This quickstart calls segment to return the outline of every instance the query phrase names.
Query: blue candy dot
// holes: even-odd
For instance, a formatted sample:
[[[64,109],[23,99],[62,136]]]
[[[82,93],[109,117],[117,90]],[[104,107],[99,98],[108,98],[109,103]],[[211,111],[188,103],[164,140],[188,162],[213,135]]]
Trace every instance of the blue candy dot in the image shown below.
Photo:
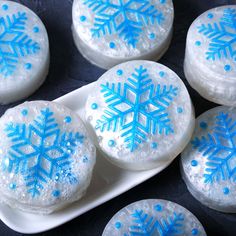
[[[230,71],[231,67],[230,65],[225,65],[224,68],[225,71]]]
[[[161,5],[162,4],[166,3],[166,0],[160,0]]]
[[[193,235],[197,235],[198,233],[198,229],[194,228],[194,230],[193,228],[191,232],[192,234]]]
[[[195,44],[196,46],[200,46],[201,44],[201,42],[200,41],[196,41]]]
[[[26,116],[28,114],[28,110],[27,109],[23,109],[21,112],[23,116]]]
[[[88,160],[87,156],[85,156],[84,155],[83,160],[84,163],[88,162]]]
[[[156,35],[153,33],[152,33],[149,35],[150,39],[155,39]]]
[[[160,77],[164,77],[165,73],[162,71],[159,72]]]
[[[198,165],[198,162],[196,160],[192,160],[191,163],[192,166],[194,167]]]
[[[58,190],[54,190],[52,193],[53,196],[55,197],[59,197],[60,195],[60,191]]]
[[[34,34],[35,33],[38,33],[39,31],[39,27],[35,26],[33,29]]]
[[[177,110],[178,113],[182,113],[183,112],[183,108],[182,107],[178,107]]]
[[[155,149],[156,149],[158,145],[157,144],[156,142],[153,142],[151,145],[152,148]]]
[[[154,206],[154,209],[157,211],[161,212],[162,210],[162,206],[159,204],[158,204]]]
[[[9,188],[11,189],[15,189],[16,188],[16,184],[14,183],[10,183]]]
[[[212,13],[210,13],[206,16],[208,16],[208,18],[212,19],[214,16]]]
[[[208,126],[206,122],[200,122],[200,126],[202,129],[206,129]]]
[[[111,148],[112,147],[115,145],[115,141],[113,140],[109,140],[108,144]]]
[[[94,110],[98,108],[98,107],[97,103],[93,103],[91,106],[92,109]]]
[[[124,73],[123,72],[120,68],[118,71],[117,69],[117,75],[120,76]]]
[[[70,123],[72,120],[73,119],[69,116],[67,116],[66,118],[65,116],[64,122],[66,123]]]
[[[86,21],[86,16],[82,15],[81,17],[80,15],[80,21],[82,22]]]
[[[30,63],[26,63],[25,65],[25,69],[30,70],[32,68],[32,64]]]
[[[121,222],[116,222],[115,224],[115,228],[118,229],[120,229],[122,226]]]
[[[223,193],[226,195],[228,195],[230,191],[228,187],[226,187],[223,189]]]
[[[114,42],[110,42],[109,47],[110,45],[110,48],[114,49],[116,46]]]
[[[6,11],[7,9],[8,11],[8,5],[6,4],[5,3],[2,7],[2,9]]]

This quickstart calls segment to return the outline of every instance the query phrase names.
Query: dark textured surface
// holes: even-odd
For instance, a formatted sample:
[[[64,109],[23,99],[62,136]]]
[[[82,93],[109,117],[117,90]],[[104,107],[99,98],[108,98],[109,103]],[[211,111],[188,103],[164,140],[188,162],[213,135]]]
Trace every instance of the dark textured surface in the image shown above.
[[[161,173],[137,187],[97,208],[57,228],[39,235],[49,236],[53,235],[78,236],[100,236],[105,226],[111,217],[119,210],[128,204],[138,200],[150,198],[160,198],[170,200],[179,203],[195,214],[204,226],[208,235],[218,236],[236,235],[236,215],[232,214],[223,214],[207,208],[202,205],[191,196],[181,178],[179,168],[178,157],[168,168]],[[37,13],[45,24],[49,35],[51,56],[51,62],[49,76],[44,84],[29,100],[43,99],[46,100],[52,100],[95,80],[105,71],[92,65],[83,58],[76,49],[73,42],[71,32],[71,14],[72,0],[22,0],[17,1],[27,6]],[[209,102],[200,97],[196,92],[191,89],[184,78],[183,69],[183,64],[186,34],[191,23],[199,14],[212,7],[227,4],[236,4],[236,0],[174,0],[175,10],[174,37],[170,48],[160,62],[174,70],[183,80],[188,87],[197,115],[215,106],[215,104]],[[22,235],[11,230],[0,221],[0,236]],[[2,115],[7,108],[17,104],[13,104],[9,106],[0,106],[0,112]]]

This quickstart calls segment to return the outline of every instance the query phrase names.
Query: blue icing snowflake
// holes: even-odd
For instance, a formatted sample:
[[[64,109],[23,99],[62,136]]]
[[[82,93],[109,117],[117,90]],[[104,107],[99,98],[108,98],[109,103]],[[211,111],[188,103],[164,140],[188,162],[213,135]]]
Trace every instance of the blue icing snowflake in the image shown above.
[[[199,32],[203,34],[208,38],[211,40],[208,50],[206,53],[206,58],[212,60],[221,59],[222,57],[229,58],[236,60],[236,9],[229,8],[224,10],[223,15],[218,23],[214,22],[213,24],[202,24],[202,25],[198,27]],[[227,64],[225,70],[227,70],[228,66]]]
[[[0,34],[0,73],[6,76],[10,75],[14,72],[19,61],[20,57],[25,57],[26,55],[33,54],[38,52],[40,48],[38,43],[33,41],[25,32],[25,26],[27,19],[26,12],[19,12],[16,14],[8,15],[5,17],[1,17],[0,20],[1,33]]]
[[[164,19],[163,14],[152,5],[150,0],[116,0],[118,1],[110,0],[83,0],[86,5],[94,11],[95,15],[94,26],[91,30],[93,37],[99,37],[102,35],[117,33],[128,45],[130,45],[135,48],[139,38],[142,33],[144,26],[148,25],[161,24]]]
[[[161,86],[159,83],[156,87],[152,82],[152,79],[150,79],[146,69],[142,65],[138,68],[136,68],[134,73],[127,79],[127,83],[111,83],[101,84],[101,92],[105,100],[107,107],[100,119],[97,120],[96,129],[100,129],[101,132],[108,131],[116,132],[118,130],[122,132],[121,137],[123,137],[127,148],[132,152],[137,148],[140,143],[145,142],[148,134],[163,134],[167,135],[174,132],[167,110],[177,93],[178,88],[172,85],[168,86]]]
[[[50,180],[63,181],[67,181],[72,184],[78,181],[75,176],[71,171],[72,154],[75,151],[79,144],[83,143],[84,136],[78,133],[68,132],[62,132],[58,126],[52,112],[49,108],[41,110],[41,114],[30,124],[16,124],[10,123],[6,125],[5,131],[12,144],[8,153],[8,158],[7,156],[8,164],[3,166],[3,169],[8,172],[23,175],[29,193],[34,197],[41,194],[40,192],[48,182]]]
[[[168,236],[181,235],[183,234],[184,222],[184,218],[183,214],[174,212],[173,214],[165,218],[158,219],[145,213],[143,210],[135,210],[133,214],[131,215],[133,219],[133,223],[134,224],[129,227],[129,232],[123,235],[126,236],[155,236],[153,235]]]
[[[205,183],[213,183],[221,181],[236,181],[236,146],[235,142],[236,132],[236,122],[232,120],[228,114],[222,112],[216,116],[216,121],[211,133],[207,133],[207,135],[200,138],[196,137],[192,142],[193,147],[197,149],[202,153],[202,156],[207,158],[205,170],[204,179]]]

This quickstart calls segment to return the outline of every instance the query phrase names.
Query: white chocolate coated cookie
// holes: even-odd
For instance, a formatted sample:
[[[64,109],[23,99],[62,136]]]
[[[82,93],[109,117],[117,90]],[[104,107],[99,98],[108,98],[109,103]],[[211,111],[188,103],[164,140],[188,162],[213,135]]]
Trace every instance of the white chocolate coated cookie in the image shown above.
[[[47,214],[59,209],[70,203],[80,199],[84,194],[90,182],[94,164],[95,164],[95,148],[89,138],[84,125],[76,113],[65,107],[54,102],[40,101],[27,102],[6,111],[0,120],[0,131],[1,135],[0,144],[0,151],[1,155],[0,162],[0,201],[7,204],[11,207],[37,214]]]
[[[123,62],[136,59],[157,60],[165,53],[169,46],[172,35],[172,29],[174,14],[172,0],[146,0],[144,1],[130,0],[74,0],[72,13],[73,23],[72,27],[75,43],[82,55],[94,64],[103,68],[108,69]]]
[[[102,236],[108,236],[112,235],[117,236],[134,236],[138,235],[149,236],[179,235],[184,236],[206,236],[206,234],[203,227],[196,217],[193,214],[183,207],[177,204],[170,201],[163,200],[157,199],[149,199],[147,200],[142,200],[131,204],[122,209],[114,215],[105,228]]]
[[[196,125],[192,140],[182,154],[181,162],[182,174],[188,188],[192,195],[203,204],[216,210],[225,212],[234,213],[236,212],[236,204],[235,200],[236,196],[236,185],[235,181],[236,177],[236,131],[236,109],[223,106],[220,106],[212,109],[204,113],[197,118]]]
[[[88,125],[97,138],[97,145],[105,154],[110,161],[123,168],[136,170],[149,169],[170,163],[183,149],[190,139],[194,126],[194,112],[188,92],[185,86],[179,77],[172,71],[168,68],[160,64],[154,62],[141,60],[128,62],[115,66],[99,78],[89,96],[86,105],[86,116]]]

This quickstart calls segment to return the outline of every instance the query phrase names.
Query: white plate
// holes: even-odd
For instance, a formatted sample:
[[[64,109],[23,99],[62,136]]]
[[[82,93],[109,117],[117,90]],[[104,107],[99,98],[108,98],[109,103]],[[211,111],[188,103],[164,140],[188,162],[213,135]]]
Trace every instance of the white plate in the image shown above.
[[[96,207],[125,192],[157,174],[169,165],[170,163],[155,169],[147,171],[142,171],[136,172],[123,170],[111,164],[98,154],[92,181],[87,193],[81,200],[58,212],[48,215],[36,215],[22,212],[11,208],[4,204],[0,204],[0,218],[7,226],[16,231],[23,233],[39,233],[51,229],[69,221]],[[74,91],[55,100],[55,101],[67,106],[78,113],[84,121],[84,106],[86,102],[87,96],[93,89],[94,83],[93,83]]]

